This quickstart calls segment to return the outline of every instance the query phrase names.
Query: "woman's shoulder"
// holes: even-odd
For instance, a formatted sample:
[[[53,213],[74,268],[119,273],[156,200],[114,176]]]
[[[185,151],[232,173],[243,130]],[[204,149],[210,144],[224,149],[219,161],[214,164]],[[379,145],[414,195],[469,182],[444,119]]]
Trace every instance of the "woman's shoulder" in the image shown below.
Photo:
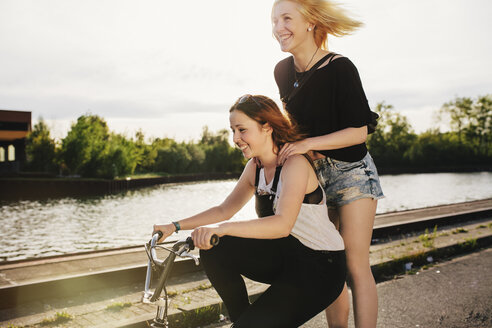
[[[246,179],[250,184],[254,185],[254,180],[256,173],[256,169],[257,167],[256,162],[254,159],[250,159],[246,164],[241,175],[240,179]]]
[[[358,75],[358,71],[355,65],[352,61],[352,60],[347,57],[339,57],[341,58],[334,59],[330,65],[334,64],[333,65],[333,69],[339,74],[346,74],[350,76],[357,75]]]
[[[297,154],[290,157],[285,161],[281,174],[281,179],[285,182],[289,181],[295,186],[299,186],[305,184],[308,192],[313,191],[316,187],[318,183],[317,177],[314,169],[311,164],[305,156],[301,154]]]
[[[275,67],[277,69],[278,66],[279,68],[283,66],[288,65],[292,63],[293,57],[292,55],[289,56],[284,58],[277,63]]]
[[[282,97],[288,92],[291,80],[294,72],[293,69],[293,58],[294,57],[290,56],[285,58],[276,64],[274,71],[274,77]]]
[[[311,169],[311,166],[309,162],[306,157],[302,154],[297,154],[288,157],[283,166],[283,170],[282,171],[286,170],[288,171],[292,170],[307,169]]]
[[[274,69],[274,73],[276,76],[283,73],[284,72],[292,65],[293,56],[289,56],[281,60],[276,64]]]
[[[350,70],[354,68],[355,68],[355,66],[353,62],[347,57],[340,54],[335,54],[333,58],[334,59],[328,58],[321,66],[320,64],[319,70],[323,70],[325,68],[330,68],[330,67],[337,70]]]
[[[319,73],[321,78],[341,82],[339,81],[351,81],[360,79],[358,70],[352,60],[344,56],[335,59],[327,65],[319,69]],[[342,82],[340,83],[346,83]]]
[[[243,172],[249,173],[254,172],[256,172],[257,164],[256,165],[256,160],[253,158],[252,158],[248,160],[243,170]]]

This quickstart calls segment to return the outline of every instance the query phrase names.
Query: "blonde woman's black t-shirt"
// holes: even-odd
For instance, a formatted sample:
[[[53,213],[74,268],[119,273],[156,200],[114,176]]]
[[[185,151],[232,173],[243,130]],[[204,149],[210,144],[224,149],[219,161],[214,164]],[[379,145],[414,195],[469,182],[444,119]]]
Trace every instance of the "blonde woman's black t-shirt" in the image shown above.
[[[309,137],[321,136],[350,127],[362,127],[371,122],[370,108],[367,101],[358,72],[354,64],[347,57],[340,57],[332,61],[327,65],[317,69],[306,81],[301,80],[305,77],[297,73],[300,83],[304,83],[297,93],[290,100],[285,108],[300,127],[301,131]],[[275,68],[275,78],[279,89],[282,100],[292,92],[295,79],[294,67],[292,57],[288,57],[278,63]],[[366,143],[334,150],[319,150],[319,152],[328,157],[343,161],[354,162],[362,159],[367,153]],[[325,56],[321,61],[327,60]]]

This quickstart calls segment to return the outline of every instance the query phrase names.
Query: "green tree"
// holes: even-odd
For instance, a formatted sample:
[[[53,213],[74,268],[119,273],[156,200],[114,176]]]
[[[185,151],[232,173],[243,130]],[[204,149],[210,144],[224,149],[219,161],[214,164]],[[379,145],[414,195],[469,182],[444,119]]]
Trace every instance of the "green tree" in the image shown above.
[[[120,134],[111,134],[110,137],[108,147],[103,154],[103,163],[100,175],[104,177],[111,178],[133,174],[140,158],[140,154],[134,142],[126,138]]]
[[[440,117],[442,122],[448,120],[451,132],[457,133],[459,142],[473,147],[476,154],[481,157],[488,157],[492,156],[491,136],[492,114],[492,95],[479,96],[475,99],[467,97],[457,97],[453,100],[443,105],[440,110]]]
[[[143,132],[140,129],[136,134],[134,143],[138,154],[138,158],[136,168],[135,170],[138,172],[150,172],[153,170],[157,156],[157,149],[153,141],[149,144],[145,143],[145,137]]]
[[[454,168],[459,166],[475,164],[477,159],[473,154],[473,150],[465,145],[459,142],[459,138],[457,134],[453,133],[442,133],[437,130],[429,130],[419,135],[417,139],[413,144],[407,154],[410,161],[414,166],[429,168]]]
[[[137,164],[140,159],[140,154],[138,149],[134,142],[119,134],[110,133],[107,125],[104,119],[96,115],[87,114],[79,117],[76,123],[72,125],[71,129],[62,141],[61,156],[63,162],[71,174],[77,174],[85,177],[106,178],[110,179],[120,176],[124,176],[133,173]]]
[[[464,127],[469,125],[469,120],[470,114],[472,110],[472,106],[473,102],[471,98],[458,98],[445,104],[441,107],[439,116],[442,121],[444,116],[446,115],[450,118],[448,123],[452,132],[458,132],[458,141],[463,143],[463,131]]]
[[[174,143],[170,145],[171,146],[158,148],[156,161],[155,164],[156,171],[160,172],[173,173],[188,173],[187,169],[191,161],[191,157],[185,144],[183,143]]]
[[[492,139],[491,135],[492,119],[492,94],[483,96],[479,96],[474,103],[472,107],[472,114],[470,127],[468,127],[466,132],[468,139],[471,139],[473,144],[477,147],[478,154],[485,157],[492,157]]]
[[[220,130],[216,133],[211,132],[208,127],[209,126],[204,126],[202,130],[202,134],[201,139],[199,143],[202,145],[213,145],[217,144],[228,143],[229,133],[229,131],[225,129]]]
[[[204,163],[206,158],[206,154],[203,148],[202,148],[197,144],[193,143],[190,143],[186,144],[187,151],[190,156],[190,160],[189,164],[187,168],[187,171],[193,173],[202,172],[204,169]]]
[[[168,171],[171,166],[175,169],[173,165],[166,165],[165,161],[167,156],[172,153],[170,150],[176,144],[175,140],[168,138],[155,138],[149,146],[149,151],[152,155],[152,158],[148,158],[147,160],[149,164],[145,169],[154,172],[163,172],[172,173]]]
[[[395,111],[392,105],[382,102],[377,104],[375,110],[379,115],[378,125],[375,132],[368,137],[367,144],[372,155],[379,166],[404,166],[409,164],[408,159],[408,151],[417,137],[405,116]]]
[[[229,139],[229,131],[225,129],[220,130],[215,134],[210,132],[207,126],[205,126],[202,133],[202,137],[199,144],[205,151],[205,170],[208,172],[237,172],[243,169],[245,162],[241,152],[237,149],[230,146],[228,139]]]
[[[41,172],[56,172],[57,168],[56,161],[56,144],[53,138],[51,138],[49,128],[43,119],[41,117],[38,122],[34,125],[33,129],[26,138],[26,145],[27,165],[26,169]]]
[[[102,176],[103,157],[108,146],[109,134],[109,130],[105,120],[96,115],[87,114],[79,117],[76,123],[72,125],[70,130],[67,135],[62,141],[62,160],[71,174],[78,174],[87,177],[98,177]]]

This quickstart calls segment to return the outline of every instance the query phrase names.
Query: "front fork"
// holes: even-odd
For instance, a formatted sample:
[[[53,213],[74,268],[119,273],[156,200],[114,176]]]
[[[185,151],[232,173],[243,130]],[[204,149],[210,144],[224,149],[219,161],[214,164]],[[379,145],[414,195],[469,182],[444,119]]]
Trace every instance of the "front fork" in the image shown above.
[[[157,305],[157,313],[150,327],[157,328],[168,328],[169,323],[167,317],[168,301],[168,297],[165,291],[165,284],[171,272],[174,262],[176,256],[192,258],[197,266],[199,265],[199,259],[194,255],[187,252],[190,248],[190,244],[188,240],[185,242],[179,242],[173,246],[173,248],[165,261],[158,260],[156,255],[155,246],[159,238],[156,233],[146,249],[149,259],[147,268],[145,284],[145,289],[142,301],[147,304],[153,304]],[[154,292],[149,291],[152,279],[152,271],[160,271],[160,276],[158,280],[157,286]],[[164,288],[164,294],[161,298],[161,292]],[[218,237],[216,237],[215,245],[218,241]]]
[[[166,316],[165,318],[165,308],[166,307],[158,305],[157,310],[156,316],[153,321],[150,327],[155,328],[166,328],[170,327],[168,321]],[[162,300],[162,302],[165,302],[165,299],[161,298],[158,302]]]

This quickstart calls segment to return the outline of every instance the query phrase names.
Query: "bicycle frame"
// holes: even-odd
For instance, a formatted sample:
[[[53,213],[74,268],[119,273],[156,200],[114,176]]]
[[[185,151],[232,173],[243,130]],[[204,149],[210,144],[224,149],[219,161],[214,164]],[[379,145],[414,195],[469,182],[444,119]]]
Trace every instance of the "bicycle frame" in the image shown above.
[[[174,244],[171,249],[162,246],[158,246],[157,242],[162,236],[162,232],[158,232],[153,235],[151,240],[145,244],[145,249],[149,259],[146,276],[144,293],[142,302],[148,304],[153,304],[157,305],[157,313],[150,327],[157,328],[168,328],[167,310],[168,308],[168,298],[165,286],[168,278],[172,270],[176,256],[183,257],[188,257],[194,260],[196,265],[199,265],[199,260],[195,255],[188,253],[195,248],[191,236],[185,240],[181,240]],[[164,260],[159,260],[156,251],[156,247],[166,249],[169,253],[168,257]],[[158,272],[159,277],[154,292],[150,290],[153,272]],[[210,242],[213,245],[217,245],[219,241],[218,235],[213,235]],[[164,291],[163,296],[160,295]]]

